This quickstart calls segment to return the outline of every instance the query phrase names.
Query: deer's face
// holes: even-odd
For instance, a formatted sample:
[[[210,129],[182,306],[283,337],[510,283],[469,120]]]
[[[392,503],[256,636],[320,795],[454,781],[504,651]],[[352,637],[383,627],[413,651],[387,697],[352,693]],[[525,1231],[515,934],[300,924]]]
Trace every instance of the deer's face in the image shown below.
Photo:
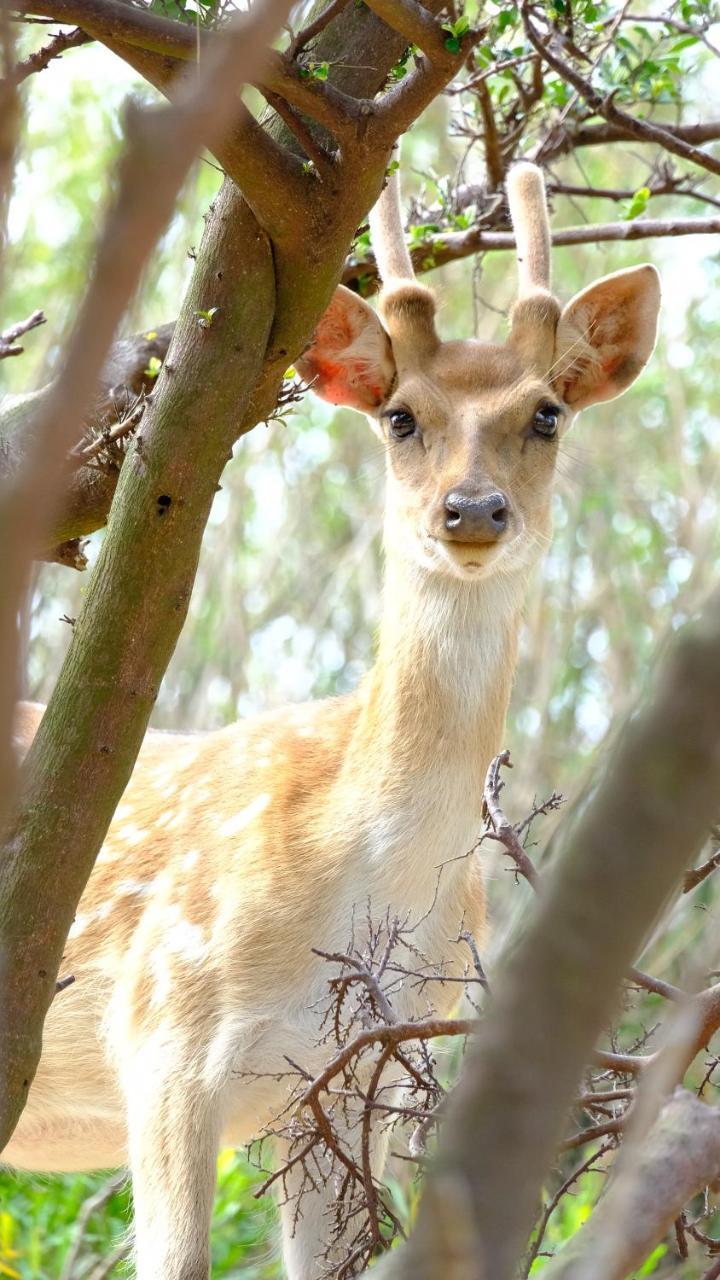
[[[388,536],[401,552],[433,571],[473,579],[527,559],[549,536],[551,494],[559,434],[570,412],[550,382],[529,369],[512,349],[467,342],[441,344],[425,366],[400,379],[380,412],[379,425],[388,450]]]
[[[508,344],[497,346],[471,341],[441,343],[435,334],[433,296],[415,281],[398,283],[383,293],[380,308],[385,325],[366,303],[345,289],[338,289],[298,367],[317,393],[334,403],[350,405],[366,412],[386,445],[388,468],[386,539],[389,551],[442,575],[473,581],[529,562],[549,538],[551,498],[559,438],[578,409],[621,393],[641,371],[654,345],[659,297],[657,273],[645,265],[607,277],[580,294],[563,310],[549,293],[541,289],[521,297],[514,310]]]

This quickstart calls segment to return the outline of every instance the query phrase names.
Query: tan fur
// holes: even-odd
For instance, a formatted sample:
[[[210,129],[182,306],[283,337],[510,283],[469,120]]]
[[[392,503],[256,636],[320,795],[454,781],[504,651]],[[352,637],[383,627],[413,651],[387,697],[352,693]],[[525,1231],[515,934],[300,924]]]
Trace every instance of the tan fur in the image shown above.
[[[387,443],[386,585],[377,664],[354,695],[282,710],[199,737],[149,732],[79,908],[62,967],[76,982],[57,997],[47,1020],[41,1066],[6,1159],[30,1169],[75,1169],[131,1162],[135,1194],[139,1280],[207,1280],[208,1232],[218,1143],[245,1143],[282,1107],[285,1086],[271,1077],[291,1058],[313,1071],[324,1057],[317,1044],[326,969],[310,949],[345,947],[355,907],[423,918],[436,891],[439,864],[446,862],[435,907],[419,928],[418,946],[457,974],[464,956],[451,941],[463,923],[481,940],[485,905],[476,857],[463,858],[480,830],[482,780],[491,756],[501,747],[527,574],[550,534],[550,505],[557,444],[533,433],[533,415],[548,400],[559,405],[567,426],[573,402],[609,393],[601,371],[616,386],[620,360],[640,367],[649,354],[655,319],[646,270],[620,289],[624,316],[607,316],[616,294],[606,284],[563,312],[565,330],[556,334],[558,305],[518,312],[508,346],[427,340],[433,316],[426,291],[408,281],[385,303],[388,333],[366,303],[340,289],[299,367],[321,372],[315,389],[365,410],[377,404],[376,428]],[[444,496],[462,485],[478,494],[502,492],[509,506],[508,528],[495,539],[448,540]],[[285,1257],[291,1280],[309,1280],[321,1271],[317,1261],[335,1191],[331,1182],[306,1198],[296,1231],[285,1221]],[[413,414],[418,435],[395,440],[388,416],[396,408]],[[26,748],[42,711],[26,705],[18,713],[18,740]],[[421,1010],[422,998],[411,986],[393,997],[399,1017]],[[455,994],[449,989],[436,996],[439,1010],[448,1010]],[[411,342],[413,315],[419,328],[415,359]],[[375,1161],[382,1168],[382,1140],[377,1133]]]

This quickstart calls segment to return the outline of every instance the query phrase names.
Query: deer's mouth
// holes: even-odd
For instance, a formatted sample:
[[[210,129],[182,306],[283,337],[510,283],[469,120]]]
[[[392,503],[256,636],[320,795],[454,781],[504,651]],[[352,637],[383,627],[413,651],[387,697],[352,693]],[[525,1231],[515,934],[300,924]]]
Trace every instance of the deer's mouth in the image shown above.
[[[427,532],[426,539],[426,546],[433,560],[438,567],[450,572],[453,576],[476,577],[491,570],[504,551],[507,544],[501,541],[490,543],[467,542],[447,539]]]

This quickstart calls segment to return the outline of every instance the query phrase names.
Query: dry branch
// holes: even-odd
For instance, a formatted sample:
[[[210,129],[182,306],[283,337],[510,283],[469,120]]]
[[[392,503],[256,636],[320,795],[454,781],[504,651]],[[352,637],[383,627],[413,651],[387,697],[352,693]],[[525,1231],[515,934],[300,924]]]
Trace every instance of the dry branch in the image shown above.
[[[70,49],[79,47],[92,42],[93,37],[76,28],[68,32],[59,32],[55,35],[42,47],[17,64],[13,72],[13,78],[16,84],[20,84],[31,75],[39,72],[47,68],[52,60],[57,58]]]
[[[669,1229],[688,1200],[720,1174],[720,1114],[686,1091],[679,1089],[663,1109],[657,1122],[644,1142],[638,1168],[627,1176],[621,1153],[607,1191],[588,1221],[544,1269],[543,1274],[550,1280],[623,1280],[644,1261]],[[610,1241],[613,1247],[610,1261],[607,1250]]]

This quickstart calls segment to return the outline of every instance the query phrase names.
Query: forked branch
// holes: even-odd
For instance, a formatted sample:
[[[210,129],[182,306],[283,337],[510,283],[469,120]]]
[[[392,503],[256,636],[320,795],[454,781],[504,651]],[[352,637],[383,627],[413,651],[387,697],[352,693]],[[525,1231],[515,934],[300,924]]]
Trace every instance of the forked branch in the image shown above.
[[[24,351],[24,347],[17,341],[27,333],[45,323],[46,319],[44,313],[40,310],[36,310],[26,319],[13,325],[0,333],[0,360],[21,355]]]
[[[531,0],[521,0],[520,9],[527,38],[545,62],[567,83],[572,85],[592,110],[611,124],[622,129],[632,138],[655,143],[667,151],[695,164],[716,175],[720,175],[720,161],[712,155],[685,141],[674,132],[647,119],[640,120],[616,106],[613,94],[603,95],[567,61],[560,57],[552,46],[551,40],[541,36],[531,17],[532,5]]]

